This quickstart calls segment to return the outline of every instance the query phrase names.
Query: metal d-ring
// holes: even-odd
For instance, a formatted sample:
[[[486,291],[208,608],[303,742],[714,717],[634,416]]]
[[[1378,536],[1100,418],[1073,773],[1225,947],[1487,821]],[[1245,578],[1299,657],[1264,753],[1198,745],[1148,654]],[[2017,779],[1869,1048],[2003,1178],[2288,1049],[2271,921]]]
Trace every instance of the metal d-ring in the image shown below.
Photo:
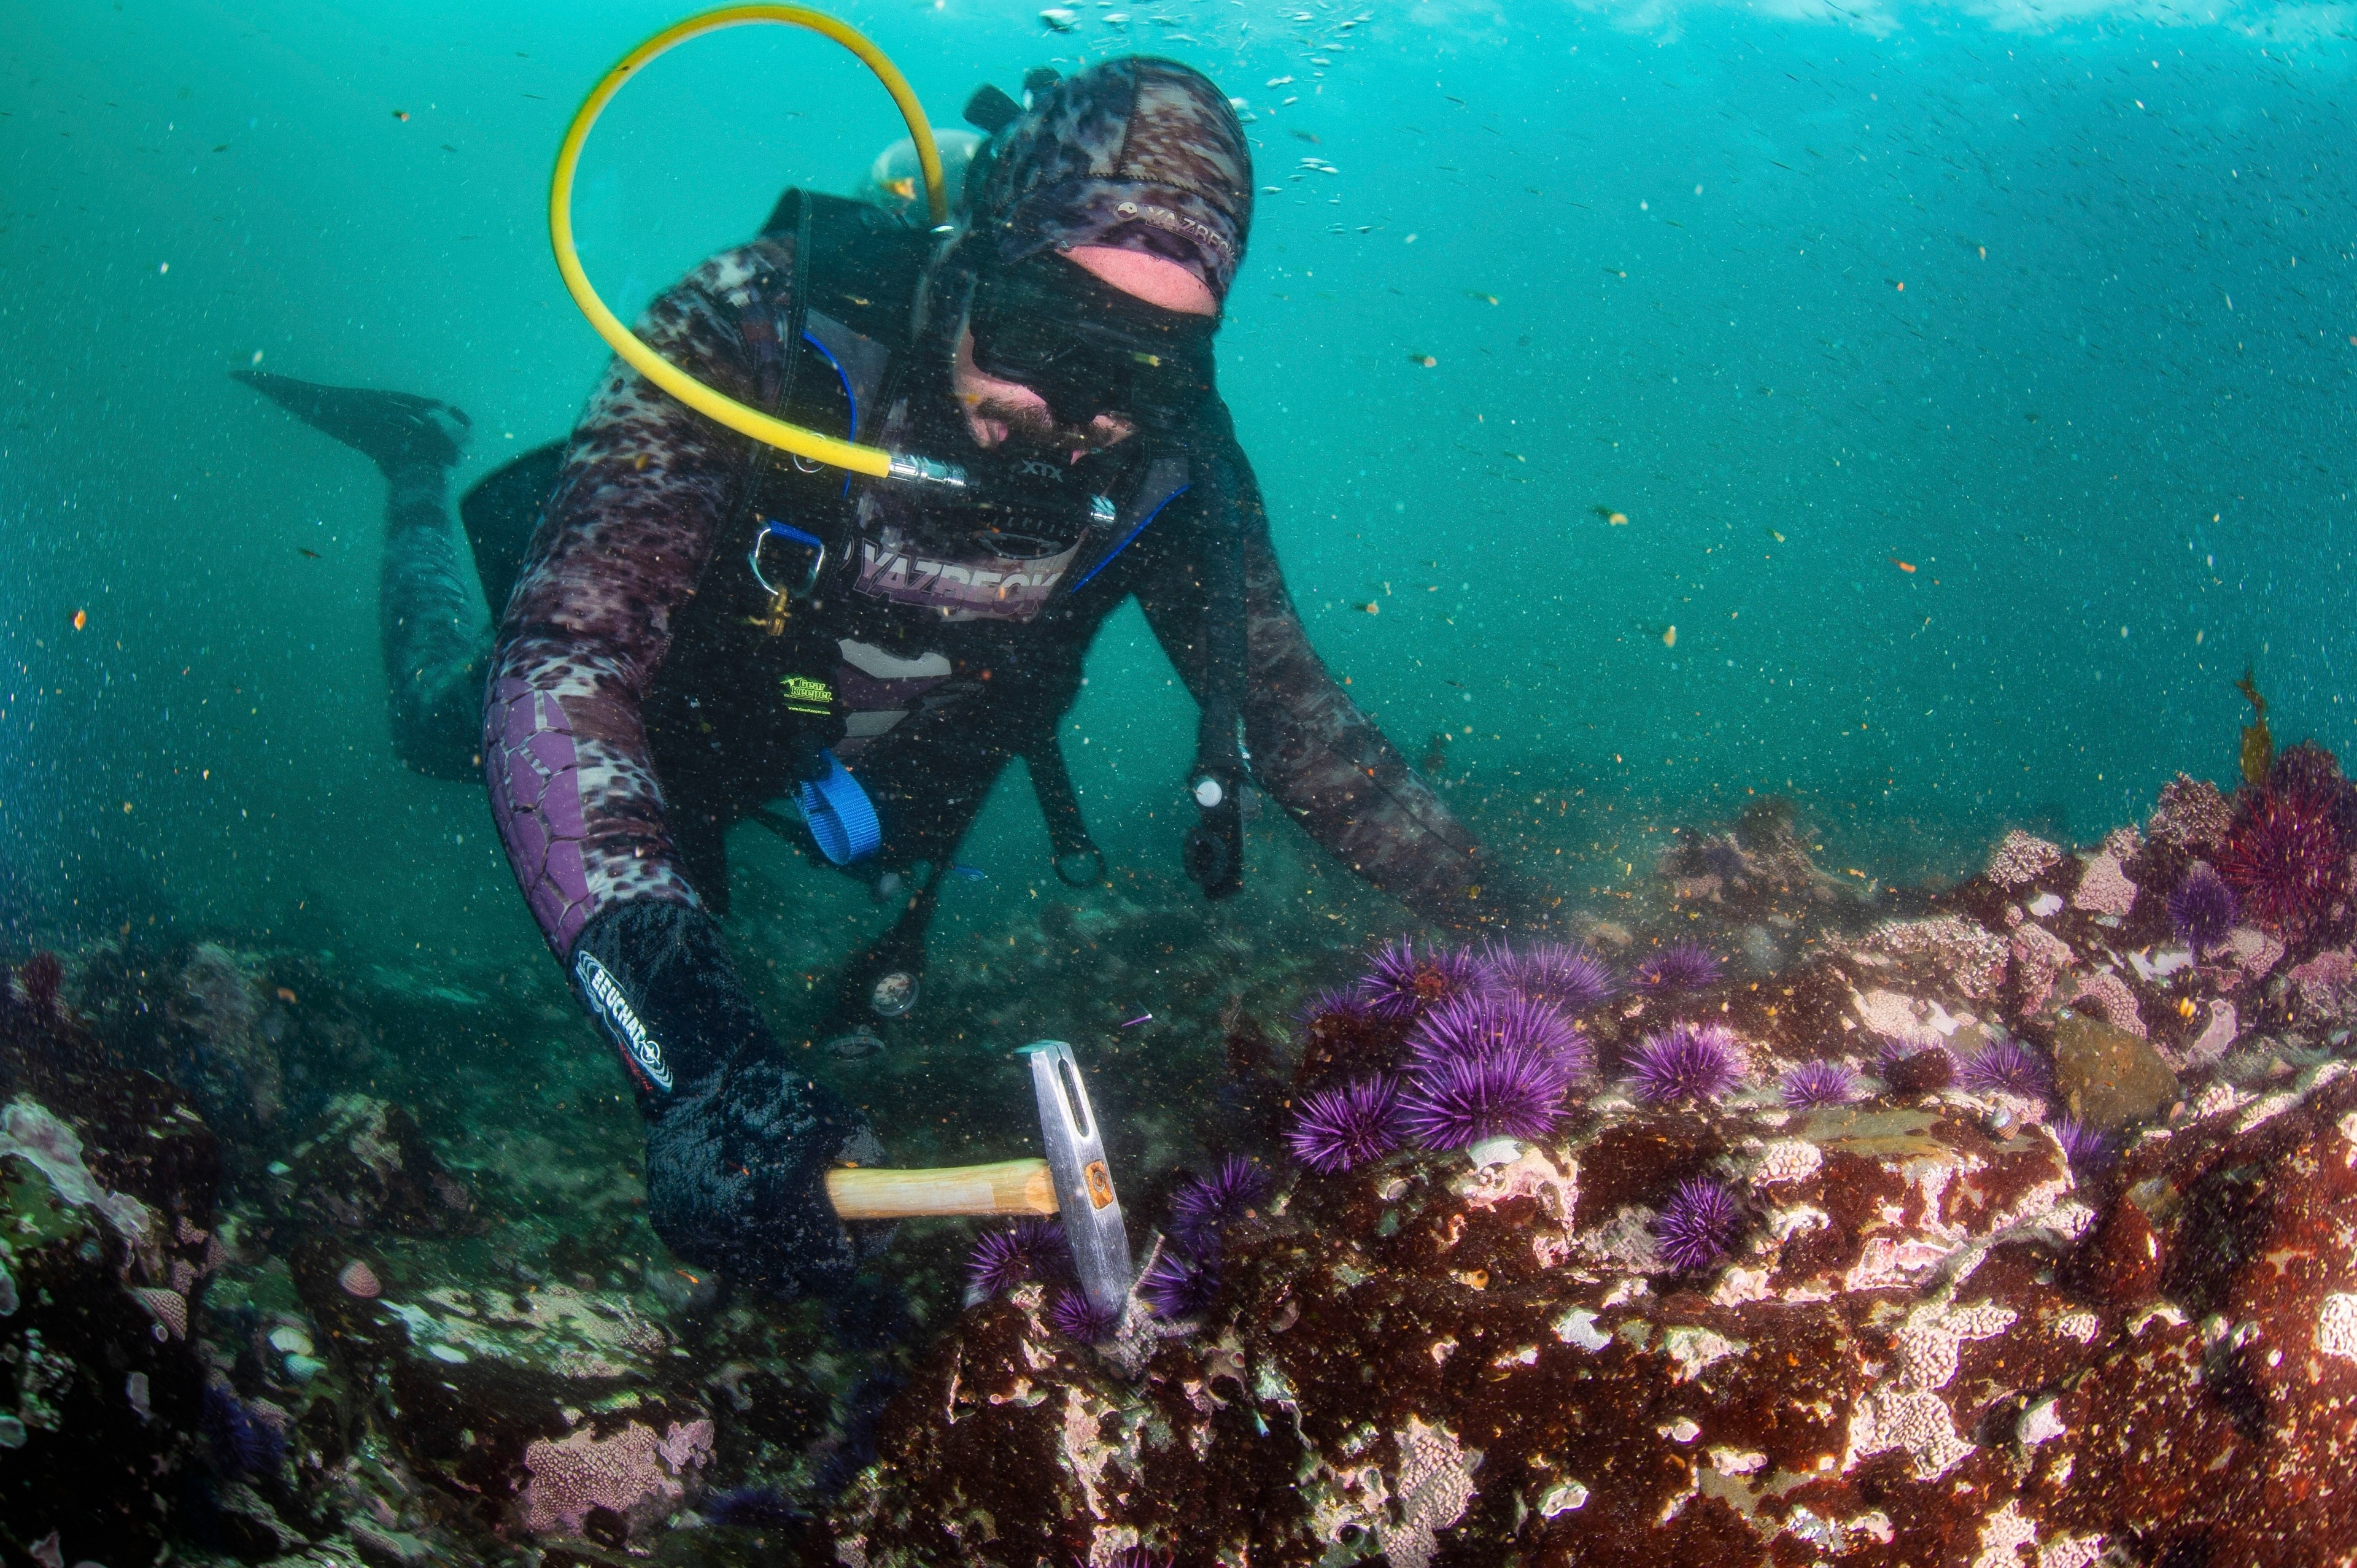
[[[826,545],[817,536],[781,521],[764,519],[748,554],[748,566],[758,585],[772,600],[784,596],[805,599],[814,589],[826,562]],[[782,589],[772,584],[763,572],[760,559],[763,543],[773,535],[807,547],[812,553],[808,569],[799,586]]]

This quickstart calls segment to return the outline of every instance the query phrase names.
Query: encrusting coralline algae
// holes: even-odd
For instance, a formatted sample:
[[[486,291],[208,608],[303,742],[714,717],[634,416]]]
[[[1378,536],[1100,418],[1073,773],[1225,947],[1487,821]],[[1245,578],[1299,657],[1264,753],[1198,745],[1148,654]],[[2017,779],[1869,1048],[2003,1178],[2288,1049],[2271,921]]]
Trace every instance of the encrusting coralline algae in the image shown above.
[[[1691,908],[1690,950],[1570,943],[1469,951],[1403,940],[1376,954],[1366,984],[1308,1004],[1268,1094],[1192,1182],[1125,1184],[1155,1289],[1118,1325],[1080,1311],[1050,1225],[993,1260],[973,1299],[950,1231],[912,1232],[899,1281],[925,1316],[893,1349],[857,1349],[841,1317],[755,1302],[663,1261],[616,1170],[502,1135],[453,1143],[433,1107],[301,1088],[324,1063],[362,1058],[394,999],[339,1001],[335,976],[225,948],[152,971],[167,988],[199,972],[210,1005],[138,1012],[120,959],[80,961],[80,1014],[28,980],[6,999],[0,1233],[0,1484],[28,1554],[123,1563],[225,1539],[246,1559],[621,1563],[633,1560],[1007,1564],[1824,1563],[2081,1568],[2101,1562],[2332,1563],[2357,1550],[2357,1506],[2339,1480],[2357,1432],[2357,1002],[2345,882],[2323,903],[2243,919],[2193,951],[2175,893],[2222,866],[2255,809],[2183,779],[2147,822],[2081,854],[2013,833],[1981,875],[1885,919],[1792,861],[1751,867],[1729,834],[1706,878],[1663,871]],[[270,1144],[237,1151],[234,1199],[199,1106],[125,1059],[198,1060],[203,1041],[145,1047],[117,1026],[129,1015],[235,1025],[195,1087],[246,1118],[256,1080],[287,1087]],[[1736,928],[1778,901],[1820,928],[1799,958],[1770,969],[1721,957]],[[270,996],[300,991],[306,1018],[269,1036]],[[144,1513],[92,1498],[156,1495]]]

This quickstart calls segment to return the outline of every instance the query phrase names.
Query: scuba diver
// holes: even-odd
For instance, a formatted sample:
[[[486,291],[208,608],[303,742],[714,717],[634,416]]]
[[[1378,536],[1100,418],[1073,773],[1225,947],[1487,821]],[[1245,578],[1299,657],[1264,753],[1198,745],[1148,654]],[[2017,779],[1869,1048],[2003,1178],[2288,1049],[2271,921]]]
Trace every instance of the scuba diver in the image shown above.
[[[964,172],[963,220],[931,231],[873,203],[789,190],[757,240],[708,260],[651,306],[637,331],[664,360],[747,403],[807,427],[954,459],[961,482],[906,486],[809,463],[724,428],[617,362],[566,443],[522,457],[478,485],[460,506],[484,592],[474,591],[443,494],[466,420],[446,404],[240,372],[254,387],[377,460],[391,484],[382,614],[395,746],[407,765],[443,778],[480,772],[518,882],[549,946],[627,1063],[647,1122],[649,1218],[679,1255],[777,1293],[839,1291],[878,1234],[838,1221],[822,1187],[828,1167],[881,1155],[862,1117],[792,1066],[725,951],[727,831],[794,799],[820,853],[905,903],[890,929],[847,971],[836,1016],[881,1028],[913,1002],[937,886],[996,779],[1024,757],[1065,881],[1103,878],[1055,739],[1098,628],[1132,596],[1201,709],[1185,865],[1209,897],[1242,885],[1241,789],[1256,783],[1346,866],[1427,920],[1461,929],[1541,918],[1544,898],[1494,863],[1339,685],[1312,650],[1281,576],[1255,481],[1213,384],[1213,341],[1248,236],[1254,191],[1249,146],[1228,99],[1200,72],[1161,59],[1131,58],[1026,79],[1028,107],[985,87],[965,112],[987,135]]]

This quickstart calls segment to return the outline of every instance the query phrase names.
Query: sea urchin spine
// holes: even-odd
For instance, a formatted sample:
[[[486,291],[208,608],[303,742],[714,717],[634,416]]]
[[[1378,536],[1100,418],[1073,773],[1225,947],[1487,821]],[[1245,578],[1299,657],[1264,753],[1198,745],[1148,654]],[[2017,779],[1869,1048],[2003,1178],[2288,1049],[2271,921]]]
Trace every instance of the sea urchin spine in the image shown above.
[[[1386,1017],[1407,1018],[1420,1010],[1474,990],[1479,983],[1478,965],[1467,952],[1437,945],[1419,951],[1412,939],[1402,938],[1379,949],[1357,987],[1359,996],[1371,1011]]]
[[[1302,1100],[1286,1140],[1293,1156],[1310,1170],[1322,1174],[1338,1174],[1383,1156],[1399,1143],[1397,1079],[1380,1073],[1340,1087],[1315,1091]]]
[[[1060,1334],[1080,1344],[1101,1344],[1112,1337],[1119,1324],[1114,1314],[1096,1305],[1084,1292],[1075,1289],[1066,1289],[1059,1292],[1049,1309],[1049,1322]]]
[[[1179,1189],[1172,1200],[1173,1231],[1184,1239],[1191,1251],[1207,1251],[1216,1248],[1220,1231],[1230,1223],[1245,1217],[1266,1194],[1271,1184],[1267,1172],[1250,1159],[1230,1155],[1209,1176],[1194,1178]]]
[[[1727,1256],[1741,1229],[1741,1214],[1732,1193],[1723,1183],[1706,1177],[1693,1177],[1682,1183],[1658,1213],[1652,1228],[1661,1257],[1674,1267],[1684,1271],[1706,1268]]]
[[[1713,984],[1721,977],[1722,967],[1717,956],[1697,943],[1677,941],[1644,960],[1636,967],[1632,977],[1640,989],[1674,993],[1699,990]]]
[[[1061,1273],[1068,1265],[1069,1253],[1060,1223],[1039,1218],[1022,1218],[1011,1230],[988,1232],[977,1241],[968,1263],[969,1288],[980,1297],[1002,1295],[1028,1281],[1053,1273]]]
[[[1137,1293],[1150,1309],[1163,1318],[1172,1320],[1202,1315],[1215,1303],[1221,1285],[1215,1263],[1191,1255],[1174,1246],[1167,1246],[1137,1282]]]
[[[1491,951],[1485,963],[1485,981],[1493,993],[1552,1006],[1569,1014],[1586,1011],[1612,997],[1619,986],[1604,960],[1584,946],[1543,941],[1517,952],[1502,946]]]
[[[1961,1078],[1965,1086],[1984,1092],[2010,1094],[2027,1100],[2042,1101],[2051,1088],[2051,1075],[2044,1060],[2012,1038],[2001,1036],[1992,1040],[1963,1064]]]
[[[1554,1130],[1567,1084],[1560,1068],[1527,1047],[1509,1046],[1482,1056],[1434,1063],[1416,1070],[1402,1101],[1401,1118],[1405,1130],[1430,1149],[1456,1151],[1492,1137],[1538,1138]]]
[[[2217,859],[2217,873],[2240,895],[2243,911],[2255,922],[2296,944],[2309,935],[2350,891],[2350,845],[2338,816],[2334,795],[2314,779],[2294,777],[2282,783],[2271,783],[2244,802]]]
[[[1488,1056],[1510,1047],[1524,1048],[1555,1064],[1567,1080],[1586,1076],[1593,1065],[1593,1049],[1584,1034],[1553,1006],[1519,998],[1475,995],[1456,998],[1425,1013],[1405,1041],[1415,1067],[1429,1067],[1444,1061]]]
[[[1780,1084],[1780,1095],[1786,1107],[1796,1110],[1846,1104],[1858,1098],[1857,1078],[1849,1068],[1841,1062],[1816,1060],[1802,1064],[1785,1074]]]
[[[1643,1039],[1629,1063],[1631,1086],[1638,1099],[1658,1104],[1682,1100],[1717,1101],[1741,1079],[1742,1050],[1730,1031],[1718,1024],[1696,1024],[1682,1020]]]

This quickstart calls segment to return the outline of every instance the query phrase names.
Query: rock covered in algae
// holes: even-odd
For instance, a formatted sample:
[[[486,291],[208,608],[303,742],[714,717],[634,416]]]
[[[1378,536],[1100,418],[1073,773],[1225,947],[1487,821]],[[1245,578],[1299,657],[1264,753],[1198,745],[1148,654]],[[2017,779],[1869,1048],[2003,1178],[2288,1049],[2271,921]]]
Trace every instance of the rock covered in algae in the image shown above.
[[[2357,1078],[2325,1069],[2267,1097],[2233,1099],[2139,1146],[2101,1219],[2042,1131],[1996,1139],[1960,1116],[1866,1109],[1777,1127],[1743,1114],[1663,1128],[1651,1171],[1630,1169],[1628,1142],[1568,1140],[1482,1174],[1439,1156],[1408,1155],[1344,1178],[1300,1177],[1269,1220],[1234,1238],[1227,1296],[1197,1336],[1163,1341],[1131,1384],[1055,1336],[1026,1293],[979,1313],[925,1365],[889,1418],[882,1460],[844,1509],[839,1558],[852,1563],[1105,1562],[1116,1548],[1151,1542],[1189,1563],[1320,1563],[1382,1552],[1390,1563],[1750,1562],[2094,1563],[2106,1549],[2204,1542],[2212,1561],[2290,1565],[2357,1542],[2357,1496],[2333,1481],[2357,1430]],[[1706,1273],[1667,1273],[1622,1221],[1661,1173],[1706,1159],[1737,1177],[1752,1228],[1738,1255]]]
[[[2339,1484],[2357,1434],[2357,1104],[2347,983],[2329,962],[2287,978],[2281,943],[2198,964],[2173,945],[2154,888],[2179,840],[2109,839],[2085,898],[2086,865],[2023,835],[1927,917],[1887,922],[1707,1005],[1741,1035],[1750,1079],[1722,1102],[1647,1107],[1614,1088],[1589,1086],[1556,1133],[1486,1158],[1406,1151],[1342,1175],[1295,1174],[1226,1239],[1221,1294],[1201,1318],[1107,1359],[1060,1337],[1039,1286],[972,1310],[923,1362],[884,1421],[878,1460],[834,1510],[837,1561],[860,1565],[1108,1563],[1135,1548],[1183,1563],[1610,1564],[1664,1562],[2090,1566],[2104,1561],[2305,1565],[2357,1552],[2357,1490]],[[1665,1248],[1663,1217],[1697,1182],[1723,1194],[1736,1219],[1725,1253]],[[1863,1069],[1859,1101],[1787,1110],[1768,1086],[1795,1063]],[[1626,1062],[1641,1009],[1588,1017],[1599,1057]]]
[[[2183,1098],[2179,1077],[2146,1040],[2087,1014],[2067,1010],[2054,1029],[2057,1092],[2071,1113],[2099,1128],[2116,1131],[2155,1117]]]
[[[213,1135],[188,1101],[158,1079],[105,1067],[77,1020],[55,1001],[54,984],[29,986],[24,1002],[0,979],[0,1537],[20,1556],[75,1562],[156,1562],[174,1532],[188,1528],[188,1475],[202,1466],[192,1434],[199,1428],[205,1372],[189,1335],[193,1314],[221,1254],[212,1230],[218,1155]]]

